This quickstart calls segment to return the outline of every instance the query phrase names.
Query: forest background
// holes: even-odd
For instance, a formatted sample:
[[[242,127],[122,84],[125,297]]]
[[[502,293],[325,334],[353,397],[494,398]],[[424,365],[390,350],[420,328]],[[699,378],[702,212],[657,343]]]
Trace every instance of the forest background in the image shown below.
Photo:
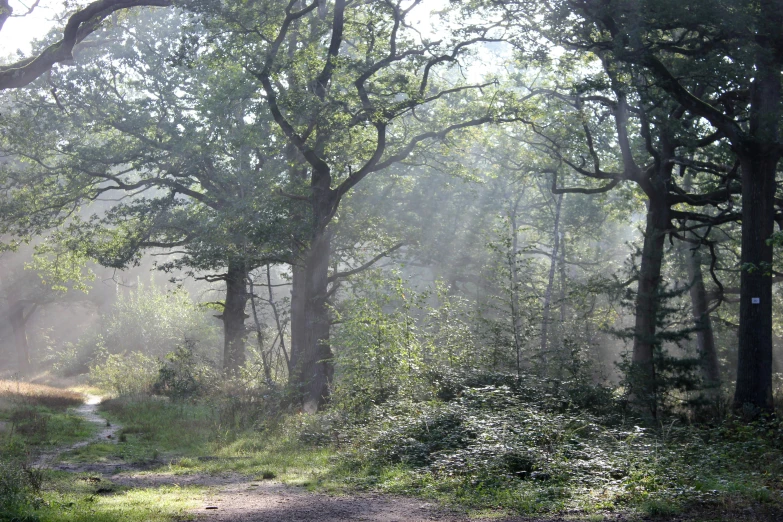
[[[204,444],[221,444],[224,429],[238,437],[271,432],[306,416],[294,431],[299,442],[347,450],[345,476],[415,492],[439,492],[459,501],[523,511],[642,509],[650,513],[735,499],[774,508],[780,502],[781,430],[773,414],[781,396],[781,271],[777,248],[783,226],[779,174],[783,5],[777,1],[670,2],[622,1],[461,1],[434,5],[417,0],[248,2],[104,0],[70,11],[64,25],[0,67],[0,238],[0,291],[5,304],[0,330],[0,364],[8,379],[77,379],[114,395],[121,413],[167,396],[166,415],[186,421],[186,406],[205,416]],[[715,476],[689,476],[698,459],[708,459]],[[740,454],[750,447],[764,465],[759,476]],[[668,456],[647,460],[651,443],[671,444]],[[1,4],[0,27],[15,11]],[[725,483],[726,466],[738,475]]]

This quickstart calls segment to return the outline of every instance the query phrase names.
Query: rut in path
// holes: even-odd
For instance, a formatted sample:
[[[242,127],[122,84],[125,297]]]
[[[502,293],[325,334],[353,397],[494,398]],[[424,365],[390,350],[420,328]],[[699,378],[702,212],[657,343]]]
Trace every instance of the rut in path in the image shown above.
[[[69,446],[60,447],[44,452],[33,461],[32,466],[36,468],[49,468],[55,459],[65,452],[80,448],[97,441],[116,440],[115,433],[122,427],[116,424],[109,425],[106,420],[97,414],[97,408],[101,401],[101,397],[95,395],[87,394],[85,402],[75,410],[75,413],[88,421],[101,426],[101,429],[92,437]]]

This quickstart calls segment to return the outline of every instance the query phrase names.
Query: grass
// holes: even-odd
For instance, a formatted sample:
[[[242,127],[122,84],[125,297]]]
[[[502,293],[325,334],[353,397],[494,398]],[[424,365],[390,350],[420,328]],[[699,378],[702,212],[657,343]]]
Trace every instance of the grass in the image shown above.
[[[474,408],[441,403],[409,410],[390,407],[349,430],[334,419],[336,414],[292,415],[243,430],[220,423],[220,415],[211,404],[176,403],[151,397],[107,400],[101,407],[110,422],[122,425],[117,444],[97,442],[71,452],[66,458],[80,462],[118,461],[144,463],[145,473],[171,475],[173,483],[179,475],[236,473],[254,480],[276,480],[338,495],[367,489],[389,493],[418,496],[461,507],[478,516],[569,514],[598,521],[610,514],[667,519],[677,515],[693,520],[777,520],[783,510],[783,427],[779,422],[750,424],[729,420],[716,427],[668,426],[665,432],[607,425],[577,414],[547,411],[534,405],[506,405],[502,413]],[[112,487],[111,493],[97,494],[86,484],[60,477],[40,497],[47,503],[39,508],[43,520],[161,520],[180,519],[201,491],[173,488],[134,490]],[[533,463],[521,478],[496,467],[501,446],[528,451]],[[161,496],[168,505],[155,517],[143,510],[148,498]],[[420,462],[404,460],[405,451],[419,451],[422,444],[432,444],[429,456]],[[335,425],[340,425],[340,437],[334,437]]]
[[[151,469],[145,473],[162,473],[174,475],[235,473],[261,480],[277,479],[290,484],[313,485],[334,467],[336,452],[333,447],[308,444],[300,440],[300,434],[310,416],[294,416],[275,426],[261,431],[252,429],[242,430],[231,429],[219,423],[213,410],[205,405],[193,404],[177,404],[151,397],[129,399],[125,397],[101,402],[100,411],[111,422],[123,426],[117,434],[117,443],[97,442],[75,449],[63,455],[63,461],[80,463],[122,462],[142,464]]]
[[[34,520],[49,522],[112,522],[120,520],[130,522],[162,522],[190,520],[196,518],[188,512],[199,505],[204,494],[204,488],[194,487],[165,486],[150,488],[130,488],[114,484],[107,480],[85,474],[75,474],[51,471],[47,473],[45,487],[40,490],[37,497],[24,514]]]
[[[748,428],[738,423],[708,430],[684,427],[669,429],[665,440],[652,430],[621,436],[601,429],[578,424],[572,419],[560,419],[562,432],[539,443],[547,445],[535,449],[550,466],[543,479],[510,479],[479,471],[459,474],[448,469],[373,460],[373,443],[365,438],[371,433],[382,433],[382,426],[371,424],[362,434],[365,445],[314,444],[303,441],[302,434],[314,431],[327,417],[293,415],[276,424],[263,425],[262,429],[238,431],[220,426],[211,410],[203,405],[175,405],[163,400],[146,399],[134,401],[120,400],[106,402],[107,415],[124,426],[124,443],[88,445],[79,458],[86,460],[118,458],[141,461],[157,456],[161,465],[147,472],[173,475],[236,473],[258,480],[271,478],[315,490],[340,494],[369,489],[395,494],[412,495],[461,506],[478,515],[575,513],[600,518],[606,513],[635,513],[640,516],[667,517],[702,510],[741,512],[748,509],[779,509],[783,502],[780,478],[783,474],[783,451],[769,441],[762,425]],[[397,415],[392,422],[399,425],[407,420]],[[541,433],[552,429],[542,420]],[[570,453],[577,446],[584,457]],[[440,450],[439,457],[446,457],[449,450]]]
[[[74,391],[61,389],[48,386],[17,381],[4,380],[0,380],[0,406],[17,403],[21,403],[30,406],[38,406],[47,408],[53,410],[64,410],[70,407],[75,407],[81,405],[84,399],[84,395]]]
[[[9,459],[24,459],[37,452],[45,449],[72,444],[91,436],[96,427],[71,411],[70,409],[83,403],[84,396],[76,392],[45,386],[13,381],[0,381],[0,458]]]

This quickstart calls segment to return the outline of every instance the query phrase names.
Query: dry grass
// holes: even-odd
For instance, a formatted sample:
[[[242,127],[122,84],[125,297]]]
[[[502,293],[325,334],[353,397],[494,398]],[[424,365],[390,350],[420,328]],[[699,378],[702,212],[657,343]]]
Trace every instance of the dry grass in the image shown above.
[[[10,402],[21,403],[31,406],[41,406],[53,409],[65,409],[69,407],[81,405],[85,397],[82,394],[72,391],[47,386],[16,381],[0,380],[0,402]]]

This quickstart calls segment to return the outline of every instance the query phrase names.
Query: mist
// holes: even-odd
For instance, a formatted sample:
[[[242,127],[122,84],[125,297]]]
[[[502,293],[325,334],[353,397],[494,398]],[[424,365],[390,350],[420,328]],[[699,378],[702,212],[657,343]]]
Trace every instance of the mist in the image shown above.
[[[666,439],[665,425],[694,429],[773,419],[783,396],[783,300],[779,248],[783,226],[779,178],[782,49],[777,32],[743,1],[709,14],[698,1],[685,10],[669,2],[619,2],[611,10],[562,2],[347,2],[343,0],[167,3],[141,0],[130,9],[113,4],[80,25],[76,37],[56,26],[24,52],[0,63],[0,380],[101,392],[110,418],[125,426],[145,407],[175,418],[212,452],[268,432],[343,452],[346,443],[361,468],[396,466],[434,481],[494,476],[512,491],[559,476],[568,491],[595,486],[593,478],[563,471],[536,451],[519,453],[527,434],[495,430],[500,424],[520,426],[541,412],[542,431],[567,432],[558,415],[583,416],[618,440],[633,426]],[[610,476],[625,481],[634,465],[615,463]],[[537,496],[535,512],[558,513],[553,503]],[[726,29],[736,17],[752,30]],[[115,433],[136,444],[136,431]],[[148,419],[130,425],[161,425]]]

